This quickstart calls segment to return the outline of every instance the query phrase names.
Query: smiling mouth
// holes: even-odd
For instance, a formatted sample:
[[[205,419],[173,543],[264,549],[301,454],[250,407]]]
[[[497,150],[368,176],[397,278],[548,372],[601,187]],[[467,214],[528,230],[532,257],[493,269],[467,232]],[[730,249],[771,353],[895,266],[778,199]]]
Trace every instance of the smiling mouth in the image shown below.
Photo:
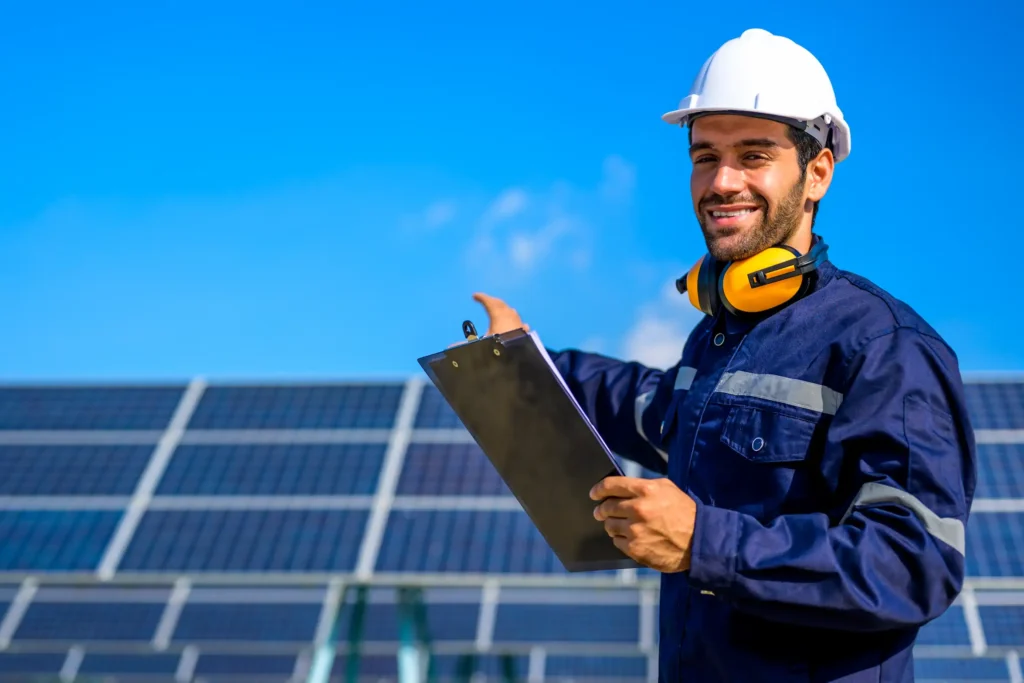
[[[745,216],[758,210],[757,208],[744,208],[744,209],[724,211],[718,210],[711,210],[709,213],[716,218],[725,218]]]

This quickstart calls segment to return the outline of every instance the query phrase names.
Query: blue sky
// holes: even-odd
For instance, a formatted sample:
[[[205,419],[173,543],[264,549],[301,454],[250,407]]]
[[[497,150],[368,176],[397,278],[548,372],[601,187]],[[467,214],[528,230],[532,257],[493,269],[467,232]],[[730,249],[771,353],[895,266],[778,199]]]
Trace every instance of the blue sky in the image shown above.
[[[755,25],[792,38],[814,52],[829,72],[853,133],[853,146],[821,208],[818,225],[838,266],[863,274],[911,304],[953,344],[966,371],[1024,371],[1019,255],[1024,247],[1018,207],[1024,170],[1014,145],[1022,120],[1018,3],[982,3],[965,13],[961,3],[847,3],[803,10],[791,4],[735,1],[723,9],[691,3],[558,2],[298,3],[20,3],[6,8],[0,27],[0,313],[0,377],[10,380],[179,379],[199,374],[216,379],[393,378],[417,371],[416,358],[458,339],[462,319],[486,320],[470,295],[480,289],[510,300],[551,347],[576,346],[657,363],[674,357],[696,317],[668,288],[704,246],[690,204],[685,132],[659,119],[683,97],[702,61],[722,43]]]

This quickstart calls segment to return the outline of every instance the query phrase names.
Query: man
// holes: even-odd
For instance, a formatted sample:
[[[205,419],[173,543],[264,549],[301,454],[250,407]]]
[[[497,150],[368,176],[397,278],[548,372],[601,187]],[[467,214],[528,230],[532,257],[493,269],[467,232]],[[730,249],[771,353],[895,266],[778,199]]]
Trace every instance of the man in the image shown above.
[[[960,591],[964,576],[965,529],[975,486],[975,448],[955,354],[914,310],[863,278],[839,269],[823,256],[823,240],[811,230],[835,167],[850,151],[850,135],[825,71],[811,54],[790,40],[754,29],[723,45],[702,68],[681,108],[663,117],[690,129],[693,207],[709,253],[678,285],[706,315],[689,336],[678,363],[666,372],[577,350],[551,352],[555,364],[611,449],[663,475],[661,479],[610,478],[594,486],[595,513],[619,549],[662,574],[659,673],[662,681],[789,681],[913,681],[912,647],[919,627],[942,614]],[[524,326],[517,313],[499,299],[480,294],[493,334]],[[864,230],[884,235],[875,215]],[[796,276],[760,284],[787,272]]]

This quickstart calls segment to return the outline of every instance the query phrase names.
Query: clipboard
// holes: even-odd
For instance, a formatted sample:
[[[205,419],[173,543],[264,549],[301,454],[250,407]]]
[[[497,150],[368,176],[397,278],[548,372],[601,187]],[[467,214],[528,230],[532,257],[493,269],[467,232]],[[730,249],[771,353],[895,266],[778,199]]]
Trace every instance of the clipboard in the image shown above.
[[[605,477],[623,474],[612,453],[571,393],[537,335],[520,329],[479,339],[470,321],[464,322],[463,329],[467,342],[418,359],[421,367],[477,443],[568,573],[640,567],[616,547],[600,522],[592,516],[597,503],[589,498],[591,488]]]

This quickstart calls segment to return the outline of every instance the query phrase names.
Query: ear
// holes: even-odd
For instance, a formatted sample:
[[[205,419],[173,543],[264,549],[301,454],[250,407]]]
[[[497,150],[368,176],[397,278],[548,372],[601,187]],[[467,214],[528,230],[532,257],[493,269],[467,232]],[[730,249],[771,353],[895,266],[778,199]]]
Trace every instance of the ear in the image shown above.
[[[824,197],[828,190],[833,177],[835,162],[831,150],[826,148],[821,151],[816,158],[809,162],[807,168],[807,183],[808,199],[815,202],[819,201]]]

